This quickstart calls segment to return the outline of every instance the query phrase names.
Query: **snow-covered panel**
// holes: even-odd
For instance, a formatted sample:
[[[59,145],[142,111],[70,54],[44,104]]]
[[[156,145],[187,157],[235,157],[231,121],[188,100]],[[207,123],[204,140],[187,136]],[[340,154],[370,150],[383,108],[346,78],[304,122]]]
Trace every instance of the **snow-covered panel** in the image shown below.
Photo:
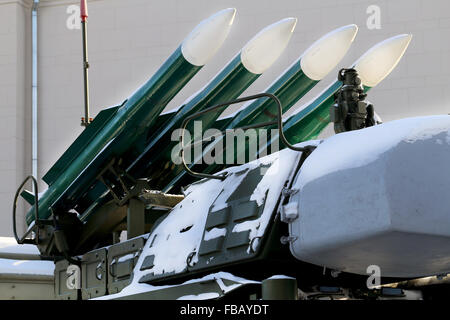
[[[450,193],[450,116],[444,115],[397,120],[373,127],[339,134],[325,140],[305,161],[293,187],[301,191],[291,197],[290,202],[298,204],[299,217],[290,224],[290,235],[297,239],[291,243],[291,251],[298,259],[337,270],[361,274],[366,274],[368,265],[380,266],[382,276],[403,277],[423,276],[450,272]]]
[[[54,264],[52,261],[32,260],[19,260],[9,259],[12,255],[24,256],[33,255],[38,256],[40,253],[36,246],[29,244],[19,245],[13,237],[0,237],[0,274],[17,274],[40,275],[46,275],[53,276],[54,272]]]
[[[235,225],[232,231],[236,233],[250,230],[249,239],[256,239],[253,243],[253,249],[258,246],[258,239],[263,236],[269,223],[284,186],[289,177],[295,168],[302,153],[287,149],[282,151],[275,154],[276,158],[272,165],[268,168],[263,177],[253,192],[250,198],[251,201],[255,201],[260,207],[264,202],[264,208],[263,212],[259,218],[252,220],[243,222]],[[248,247],[246,252],[250,252],[252,248]],[[310,144],[316,144],[315,142]]]
[[[48,261],[32,260],[33,261],[25,260],[0,259],[0,274],[16,274],[39,275],[43,275],[54,276],[54,269],[55,265],[52,261]]]
[[[0,237],[0,257],[2,253],[15,254],[21,254],[40,255],[39,251],[36,246],[29,244],[20,245],[16,242],[15,238],[9,237]]]
[[[292,280],[296,278],[294,278],[289,276],[283,275],[274,275],[267,279],[270,280],[282,280],[280,279],[288,280]]]
[[[220,294],[215,292],[210,292],[208,293],[204,293],[196,295],[188,295],[180,297],[176,300],[207,300],[214,299],[220,297]]]
[[[217,180],[208,180],[193,185],[186,190],[187,195],[185,199],[175,206],[168,216],[162,221],[150,235],[136,266],[134,273],[134,280],[138,279],[147,273],[152,272],[156,274],[175,272],[182,272],[186,267],[186,260],[190,253],[197,249],[202,237],[206,216],[208,210],[221,188],[221,181]],[[140,270],[144,257],[155,255],[154,262],[154,267],[150,270],[146,272]]]
[[[251,162],[244,165],[229,168],[225,170],[228,174],[226,180],[205,179],[191,185],[186,191],[186,196],[151,233],[134,270],[133,282],[138,283],[145,275],[148,280],[155,276],[160,276],[164,274],[179,273],[186,271],[189,262],[195,264],[199,258],[199,250],[202,242],[224,236],[227,231],[220,227],[204,232],[207,219],[209,212],[220,210],[227,207],[227,200],[240,185],[248,172],[260,169],[262,178],[254,190],[249,190],[250,200],[261,204],[265,201],[263,213],[256,219],[237,224],[235,230],[228,229],[228,233],[249,231],[251,238],[264,235],[267,226],[286,182],[297,165],[301,153],[287,149],[282,151]],[[152,257],[152,266],[146,269],[143,264],[146,257]]]
[[[212,230],[205,232],[204,240],[206,241],[220,237],[226,235],[226,228],[213,228]]]
[[[417,140],[424,140],[443,131],[447,130],[450,120],[450,116],[430,116],[428,117],[417,117],[388,122],[378,126],[374,126],[363,130],[364,134],[360,134],[354,131],[342,133],[333,136],[325,140],[321,146],[315,150],[313,154],[303,166],[299,180],[304,185],[313,180],[341,170],[361,167],[367,165],[376,160],[384,153],[401,142],[403,141],[411,143]],[[444,140],[441,142],[450,143],[450,138]]]
[[[197,283],[202,283],[209,280],[215,280],[224,294],[225,294],[237,288],[242,285],[249,284],[258,284],[261,282],[238,277],[226,272],[218,272],[216,273],[210,274],[200,278],[189,280],[181,284],[177,285],[154,286],[152,285],[133,282],[122,290],[122,291],[116,294],[96,298],[93,300],[107,300],[116,299],[132,295],[175,287]],[[217,298],[210,293],[206,295],[193,295],[180,297],[179,299],[199,300]],[[223,280],[229,280],[235,283],[234,284],[226,285]]]

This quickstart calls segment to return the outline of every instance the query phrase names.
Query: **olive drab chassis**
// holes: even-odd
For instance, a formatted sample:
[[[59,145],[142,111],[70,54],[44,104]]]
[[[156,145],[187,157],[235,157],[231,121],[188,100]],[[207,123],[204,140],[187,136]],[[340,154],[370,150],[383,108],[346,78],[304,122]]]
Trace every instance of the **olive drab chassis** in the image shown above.
[[[68,289],[67,284],[68,277],[72,274],[66,272],[70,264],[65,260],[61,260],[55,263],[55,298],[63,300],[77,300],[80,294],[82,299],[90,299],[110,294],[118,293],[131,282],[133,269],[142,250],[145,242],[148,236],[145,235],[120,243],[105,248],[101,248],[87,253],[82,256],[80,260],[81,276],[81,289]]]

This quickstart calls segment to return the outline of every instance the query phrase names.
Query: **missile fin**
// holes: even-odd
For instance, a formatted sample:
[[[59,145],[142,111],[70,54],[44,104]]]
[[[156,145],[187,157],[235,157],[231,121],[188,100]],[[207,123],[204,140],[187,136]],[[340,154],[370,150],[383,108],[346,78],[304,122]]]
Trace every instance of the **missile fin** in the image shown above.
[[[22,198],[27,201],[30,205],[34,205],[35,203],[35,197],[33,193],[27,190],[23,190],[20,195],[21,195]]]
[[[95,117],[93,121],[78,137],[72,144],[57,161],[48,172],[44,175],[43,180],[50,186],[70,164],[84,149],[96,135],[105,125],[117,111],[121,106],[115,106],[103,110]]]

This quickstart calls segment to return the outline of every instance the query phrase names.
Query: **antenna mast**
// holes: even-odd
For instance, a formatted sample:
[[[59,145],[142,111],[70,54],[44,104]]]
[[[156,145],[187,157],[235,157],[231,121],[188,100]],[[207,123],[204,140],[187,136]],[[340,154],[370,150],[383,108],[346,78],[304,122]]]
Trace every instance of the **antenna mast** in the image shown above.
[[[80,7],[80,14],[82,30],[83,54],[83,60],[84,82],[84,98],[85,112],[85,116],[81,118],[81,125],[85,127],[89,125],[92,120],[89,115],[89,80],[88,73],[89,65],[88,58],[87,35],[87,20],[88,16],[87,5],[87,0],[81,0]]]

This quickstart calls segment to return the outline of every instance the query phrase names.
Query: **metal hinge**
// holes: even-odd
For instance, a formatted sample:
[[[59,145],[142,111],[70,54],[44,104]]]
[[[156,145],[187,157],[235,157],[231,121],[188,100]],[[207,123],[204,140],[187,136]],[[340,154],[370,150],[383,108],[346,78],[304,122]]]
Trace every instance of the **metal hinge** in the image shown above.
[[[285,205],[281,206],[281,214],[280,218],[282,222],[289,223],[290,223],[297,219],[299,215],[298,208],[298,202],[294,201],[296,202],[290,202]]]

